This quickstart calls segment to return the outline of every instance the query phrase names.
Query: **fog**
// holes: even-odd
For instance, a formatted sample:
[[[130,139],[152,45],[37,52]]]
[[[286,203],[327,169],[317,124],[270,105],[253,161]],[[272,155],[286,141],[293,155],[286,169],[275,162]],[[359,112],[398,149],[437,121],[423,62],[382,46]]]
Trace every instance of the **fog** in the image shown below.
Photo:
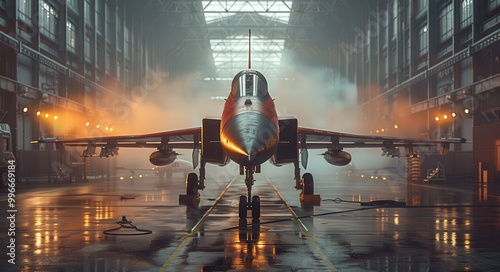
[[[224,100],[211,100],[213,94],[203,89],[202,80],[199,73],[195,72],[172,76],[159,69],[149,72],[144,84],[135,88],[138,94],[132,100],[132,104],[119,125],[118,134],[140,134],[197,127],[201,126],[201,120],[206,116],[221,116]],[[137,168],[150,168],[149,156],[155,149],[138,149],[120,148],[118,162],[122,167]],[[192,150],[175,150],[180,154],[179,158],[191,161]],[[230,92],[228,85],[226,93]]]
[[[116,134],[138,134],[180,129],[200,126],[202,117],[210,116],[220,117],[225,100],[212,100],[213,96],[227,96],[230,90],[230,82],[221,90],[206,89],[206,85],[199,73],[193,72],[173,77],[159,69],[149,72],[148,77],[143,85],[135,88],[135,93],[132,97],[133,104],[114,112],[120,112],[115,117],[118,121]],[[300,126],[350,133],[369,134],[369,129],[374,121],[366,119],[360,112],[353,110],[357,103],[357,93],[356,86],[339,75],[335,70],[325,67],[317,67],[290,65],[278,79],[268,78],[270,96],[274,97],[277,110],[279,116],[293,116],[297,118]],[[387,167],[396,167],[397,159],[384,158],[380,159],[381,149],[345,149],[353,155],[352,166],[340,167],[330,165],[319,155],[326,150],[309,150],[309,156],[308,171],[315,172],[320,171],[326,174],[334,173],[348,169],[377,169]],[[151,165],[147,159],[150,153],[154,151],[150,149],[131,149],[121,148],[119,152],[118,165],[133,168],[150,168]],[[287,171],[292,178],[294,168],[290,166],[279,168],[265,165],[266,171]],[[182,154],[180,158],[191,161],[191,150],[176,150]]]
[[[356,85],[344,78],[334,69],[326,67],[314,67],[302,65],[290,65],[281,77],[289,79],[284,81],[270,82],[276,86],[270,86],[271,94],[275,100],[279,116],[293,116],[297,118],[301,127],[308,127],[346,133],[352,133],[369,135],[373,123],[381,120],[369,120],[359,111],[355,109],[358,102]],[[378,148],[348,148],[344,150],[352,154],[352,163],[347,166],[334,166],[327,163],[321,155],[326,150],[309,150],[308,172],[328,175],[332,175],[349,170],[379,169],[388,167],[395,168],[398,163],[397,159],[385,158],[380,157],[382,151]],[[287,167],[289,172],[293,173],[293,167]]]

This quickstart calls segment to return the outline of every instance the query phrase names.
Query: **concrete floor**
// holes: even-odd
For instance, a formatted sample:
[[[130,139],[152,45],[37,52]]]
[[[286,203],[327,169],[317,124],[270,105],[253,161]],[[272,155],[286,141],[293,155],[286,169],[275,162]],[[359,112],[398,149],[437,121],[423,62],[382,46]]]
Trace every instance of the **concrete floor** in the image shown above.
[[[53,185],[42,181],[18,184],[16,198],[15,265],[8,263],[9,223],[7,209],[6,189],[2,190],[0,206],[2,210],[0,238],[1,242],[0,271],[226,271],[230,270],[277,271],[500,271],[500,191],[495,184],[459,183],[450,180],[445,184],[406,184],[398,175],[390,177],[365,175],[329,174],[315,175],[315,190],[322,198],[320,207],[302,207],[290,174],[257,174],[253,192],[261,197],[262,214],[259,223],[249,218],[242,223],[238,218],[238,197],[246,192],[242,176],[219,175],[206,181],[207,188],[201,192],[201,201],[197,207],[178,205],[178,195],[184,193],[185,187],[183,177],[177,174],[171,179],[152,177],[108,181],[94,180],[87,183]],[[118,227],[115,221],[120,221],[123,214],[139,229],[152,230],[152,234],[127,236],[107,235],[102,231]],[[375,200],[393,200],[407,202],[407,207],[385,207],[362,206],[358,202],[370,202]],[[119,233],[136,234],[135,230],[123,230]]]

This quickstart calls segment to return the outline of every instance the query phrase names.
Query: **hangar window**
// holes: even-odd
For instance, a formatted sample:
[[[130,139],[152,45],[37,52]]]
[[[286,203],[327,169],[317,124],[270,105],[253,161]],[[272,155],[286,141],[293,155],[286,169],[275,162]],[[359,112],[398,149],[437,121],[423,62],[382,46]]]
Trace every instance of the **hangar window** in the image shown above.
[[[260,22],[264,21],[279,26],[286,26],[289,21],[290,14],[292,10],[292,1],[274,1],[248,0],[246,1],[202,1],[203,12],[207,25],[228,26],[241,22]],[[226,36],[220,39],[210,39],[211,48],[216,70],[216,80],[230,80],[238,71],[247,68],[248,54],[248,35],[243,35],[239,33]],[[252,33],[252,68],[258,69],[269,77],[278,76],[285,39],[281,37],[269,37],[262,34],[256,29],[255,33]]]
[[[102,0],[96,0],[95,4],[96,22],[97,32],[101,33],[102,35],[104,32],[104,11],[103,4]]]
[[[252,13],[256,13],[260,16],[282,23],[288,23],[289,18],[293,1],[270,1],[249,0],[245,1],[202,1],[203,8],[205,15],[205,19],[208,24],[224,20],[228,17],[239,15],[243,15]]]
[[[84,16],[86,23],[93,27],[94,24],[94,12],[92,12],[92,5],[91,0],[85,0],[84,12],[85,16]]]
[[[450,3],[441,8],[439,15],[440,35],[440,42],[444,42],[448,40],[452,36],[453,32],[453,14],[452,3]]]
[[[418,56],[421,56],[427,53],[428,49],[428,31],[427,24],[424,24],[419,28],[418,33],[418,39],[419,37],[418,46]]]
[[[416,3],[417,8],[416,6],[417,13],[418,13],[422,11],[427,9],[428,4],[428,0],[417,0]]]
[[[211,39],[210,42],[215,65],[217,70],[218,77],[224,79],[230,79],[239,71],[248,67],[248,36],[233,36],[226,39]],[[279,67],[281,60],[285,42],[285,39],[273,39],[262,36],[252,35],[252,48],[251,57],[252,67],[260,71],[268,76],[278,74]]]
[[[463,29],[470,25],[472,22],[472,0],[461,0],[460,22],[460,29]]]
[[[67,0],[67,6],[77,13],[79,12],[79,7],[78,0]]]
[[[90,35],[93,33],[88,33],[91,31],[87,31],[86,35],[85,36],[85,48],[84,52],[85,60],[86,61],[90,63],[93,63],[93,53],[94,53],[92,36]]]
[[[19,18],[20,20],[29,25],[31,25],[32,24],[31,19],[32,18],[33,2],[32,0],[18,0],[18,4]]]
[[[488,12],[491,12],[500,7],[500,0],[488,0],[488,4],[487,6]]]
[[[69,52],[76,53],[77,49],[77,26],[72,20],[68,20],[66,24],[67,30],[67,38],[66,36],[67,42],[67,49]]]
[[[57,41],[58,33],[58,7],[56,1],[49,1],[42,0],[40,3],[40,33],[44,35],[48,38],[54,41]]]

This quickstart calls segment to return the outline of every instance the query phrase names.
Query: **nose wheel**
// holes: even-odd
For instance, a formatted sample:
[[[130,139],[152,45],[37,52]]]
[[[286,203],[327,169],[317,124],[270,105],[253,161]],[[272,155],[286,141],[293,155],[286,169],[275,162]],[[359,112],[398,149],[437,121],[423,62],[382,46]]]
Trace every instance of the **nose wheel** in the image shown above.
[[[254,196],[251,195],[251,190],[254,182],[253,177],[254,169],[250,167],[245,167],[245,171],[246,175],[245,182],[247,187],[248,193],[248,197],[244,195],[240,196],[239,203],[239,219],[247,219],[247,211],[250,210],[252,211],[252,219],[260,219],[260,197],[256,195]],[[247,200],[251,200],[250,202]]]
[[[247,210],[251,210],[253,219],[259,219],[260,217],[260,197],[256,195],[252,196],[251,200],[253,201],[249,202],[247,200],[247,196],[246,196],[241,195],[239,201],[239,218],[242,219],[246,219],[247,217]]]

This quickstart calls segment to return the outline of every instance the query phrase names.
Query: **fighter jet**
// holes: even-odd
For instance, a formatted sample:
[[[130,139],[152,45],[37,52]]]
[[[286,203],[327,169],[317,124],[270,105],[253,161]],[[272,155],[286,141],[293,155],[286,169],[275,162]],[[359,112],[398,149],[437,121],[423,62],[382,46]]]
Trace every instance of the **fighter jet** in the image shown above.
[[[263,162],[270,161],[273,165],[294,164],[295,189],[302,189],[301,196],[314,195],[313,177],[309,172],[300,177],[300,164],[306,170],[308,158],[308,149],[325,149],[323,156],[328,163],[338,166],[350,164],[351,155],[342,149],[352,147],[380,147],[387,156],[399,156],[398,147],[404,147],[408,155],[413,153],[413,148],[419,146],[441,145],[443,150],[447,149],[451,143],[463,143],[466,139],[449,138],[437,140],[427,140],[351,134],[300,127],[297,118],[278,118],[274,101],[270,94],[267,81],[264,75],[251,67],[250,37],[249,39],[248,67],[235,75],[231,84],[230,92],[225,102],[220,118],[203,118],[200,127],[191,128],[140,135],[129,135],[73,139],[51,138],[40,138],[34,143],[53,143],[74,146],[86,146],[82,156],[95,156],[96,146],[101,148],[100,157],[114,156],[119,147],[146,147],[158,149],[149,156],[150,162],[156,166],[168,165],[174,162],[178,154],[173,149],[192,149],[193,168],[199,166],[199,173],[189,173],[186,179],[186,196],[199,197],[199,190],[205,189],[205,167],[207,163],[217,164],[223,166],[234,160],[240,167],[240,175],[244,175],[248,194],[239,196],[239,217],[243,219],[247,218],[247,211],[251,209],[252,219],[258,219],[261,213],[259,196],[252,194],[255,173],[260,173]]]

